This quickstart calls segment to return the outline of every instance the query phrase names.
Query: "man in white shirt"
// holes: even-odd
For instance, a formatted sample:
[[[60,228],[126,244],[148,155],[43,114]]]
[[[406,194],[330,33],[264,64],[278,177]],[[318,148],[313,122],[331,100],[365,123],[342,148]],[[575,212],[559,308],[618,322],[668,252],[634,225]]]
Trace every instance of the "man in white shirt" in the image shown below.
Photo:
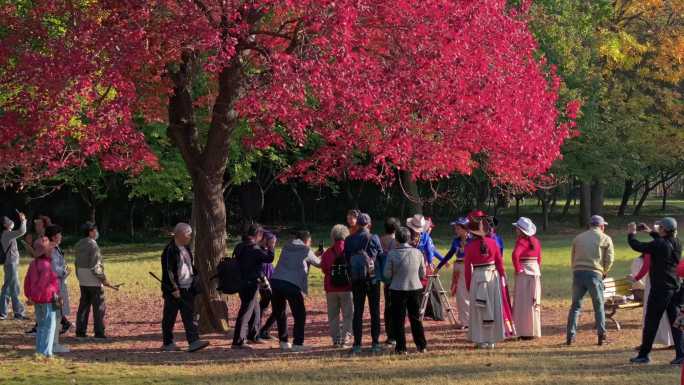
[[[174,229],[174,237],[165,248],[161,256],[162,276],[162,288],[164,303],[162,325],[163,344],[162,350],[167,352],[180,350],[173,341],[173,330],[178,313],[180,312],[188,343],[188,352],[194,352],[207,347],[210,343],[199,339],[198,326],[194,316],[194,299],[196,294],[193,289],[194,270],[192,254],[188,246],[192,238],[192,228],[187,223],[178,223]]]

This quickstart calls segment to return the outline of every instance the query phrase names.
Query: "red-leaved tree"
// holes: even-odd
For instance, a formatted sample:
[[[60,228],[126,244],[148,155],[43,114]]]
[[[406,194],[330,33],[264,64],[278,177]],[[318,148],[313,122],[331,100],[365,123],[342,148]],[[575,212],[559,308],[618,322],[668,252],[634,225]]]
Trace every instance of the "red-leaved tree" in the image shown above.
[[[145,166],[155,166],[155,160],[134,124],[135,119],[168,121],[168,135],[181,153],[193,181],[196,251],[207,294],[202,307],[203,329],[225,329],[226,307],[208,280],[226,247],[226,214],[223,196],[228,150],[236,126],[248,122],[255,133],[246,145],[286,147],[306,144],[314,150],[283,173],[282,178],[300,177],[314,184],[341,177],[390,184],[400,170],[417,179],[435,179],[482,168],[498,183],[524,185],[546,171],[555,159],[574,122],[564,121],[557,107],[559,79],[534,57],[537,46],[522,16],[506,8],[506,0],[251,0],[109,0],[91,1],[45,0],[38,2],[4,2],[0,7],[0,171],[7,181],[29,183],[96,157],[106,169],[135,171]]]

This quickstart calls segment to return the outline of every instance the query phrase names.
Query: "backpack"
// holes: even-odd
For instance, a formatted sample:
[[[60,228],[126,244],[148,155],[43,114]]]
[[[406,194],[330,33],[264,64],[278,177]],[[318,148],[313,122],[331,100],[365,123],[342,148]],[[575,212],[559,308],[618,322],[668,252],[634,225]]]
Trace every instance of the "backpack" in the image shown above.
[[[366,246],[352,254],[349,265],[350,269],[350,275],[352,282],[365,282],[375,278],[375,262],[366,250],[370,242],[370,234],[367,239]]]
[[[4,265],[6,262],[10,248],[11,248],[11,244],[6,248],[8,249],[3,249],[0,243],[0,265]]]
[[[237,259],[234,257],[227,257],[222,259],[217,266],[217,274],[213,277],[218,279],[217,290],[225,294],[234,294],[240,291],[244,285],[241,269]]]
[[[331,267],[331,283],[333,287],[347,287],[351,282],[349,271],[349,267],[346,258],[344,254],[336,256]]]

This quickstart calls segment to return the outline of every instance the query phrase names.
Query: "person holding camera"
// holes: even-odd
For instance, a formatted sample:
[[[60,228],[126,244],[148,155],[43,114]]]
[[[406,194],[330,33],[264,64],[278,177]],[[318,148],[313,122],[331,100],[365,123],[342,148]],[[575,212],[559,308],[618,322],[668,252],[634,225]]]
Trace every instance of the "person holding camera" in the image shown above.
[[[384,276],[390,280],[391,314],[392,329],[396,340],[395,353],[400,354],[406,354],[405,320],[408,313],[413,339],[419,353],[426,352],[427,344],[420,313],[420,307],[423,288],[421,280],[426,274],[426,264],[422,252],[408,244],[411,238],[411,232],[408,228],[402,227],[395,234],[398,246],[390,251],[387,256],[387,262],[384,268]]]
[[[53,344],[56,328],[56,314],[61,305],[59,281],[52,268],[52,252],[56,245],[43,235],[35,241],[36,258],[30,263],[24,282],[24,291],[30,303],[35,304],[35,314],[37,323],[36,342],[36,353],[45,357],[53,357]]]
[[[188,352],[193,352],[203,349],[208,346],[209,342],[200,340],[197,323],[195,319],[194,303],[195,297],[199,293],[197,277],[192,253],[189,247],[192,237],[192,227],[186,223],[179,223],[174,227],[173,238],[166,246],[161,256],[162,278],[162,290],[164,302],[162,324],[162,333],[163,343],[162,350],[168,352],[181,350],[174,344],[173,330],[179,311],[184,326],[188,345]]]
[[[25,316],[25,309],[20,299],[20,288],[18,275],[19,259],[19,253],[17,245],[17,239],[23,236],[26,232],[26,216],[22,213],[18,213],[19,218],[21,223],[19,229],[14,230],[15,223],[7,217],[2,217],[2,234],[0,237],[0,247],[5,258],[4,265],[4,282],[0,296],[0,320],[7,319],[8,301],[12,303],[13,316],[15,320],[28,320]]]
[[[264,232],[263,228],[257,224],[251,224],[246,228],[241,241],[235,248],[233,254],[237,260],[244,284],[238,293],[240,300],[240,307],[236,319],[232,344],[232,349],[246,349],[250,348],[245,342],[249,336],[257,334],[256,328],[260,325],[260,311],[258,303],[258,289],[263,276],[263,263],[273,263],[276,240],[274,236],[263,248],[262,243]],[[250,330],[250,320],[254,317],[252,324],[253,330]]]
[[[666,312],[671,326],[679,314],[682,298],[681,283],[676,271],[678,265],[681,259],[682,248],[681,243],[677,236],[677,221],[670,217],[666,217],[656,223],[655,230],[651,229],[643,223],[638,226],[634,223],[628,224],[628,241],[630,246],[634,251],[650,254],[651,258],[649,277],[651,284],[651,290],[648,298],[646,316],[642,336],[642,343],[638,355],[632,358],[629,362],[641,364],[651,362],[649,357],[662,315]],[[682,330],[673,326],[671,330],[674,341],[676,356],[671,362],[672,365],[681,365],[684,361],[684,346],[682,336]],[[638,229],[648,234],[654,239],[650,242],[639,242],[636,237]]]

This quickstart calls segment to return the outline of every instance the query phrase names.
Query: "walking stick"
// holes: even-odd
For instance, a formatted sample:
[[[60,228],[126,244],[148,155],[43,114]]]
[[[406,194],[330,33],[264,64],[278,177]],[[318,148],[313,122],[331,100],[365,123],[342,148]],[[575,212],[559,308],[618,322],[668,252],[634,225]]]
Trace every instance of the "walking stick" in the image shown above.
[[[160,283],[161,283],[163,288],[172,292],[174,291],[167,285],[156,275],[152,272],[148,272],[152,277]],[[185,301],[181,297],[177,298],[173,297],[181,303],[185,305]]]

